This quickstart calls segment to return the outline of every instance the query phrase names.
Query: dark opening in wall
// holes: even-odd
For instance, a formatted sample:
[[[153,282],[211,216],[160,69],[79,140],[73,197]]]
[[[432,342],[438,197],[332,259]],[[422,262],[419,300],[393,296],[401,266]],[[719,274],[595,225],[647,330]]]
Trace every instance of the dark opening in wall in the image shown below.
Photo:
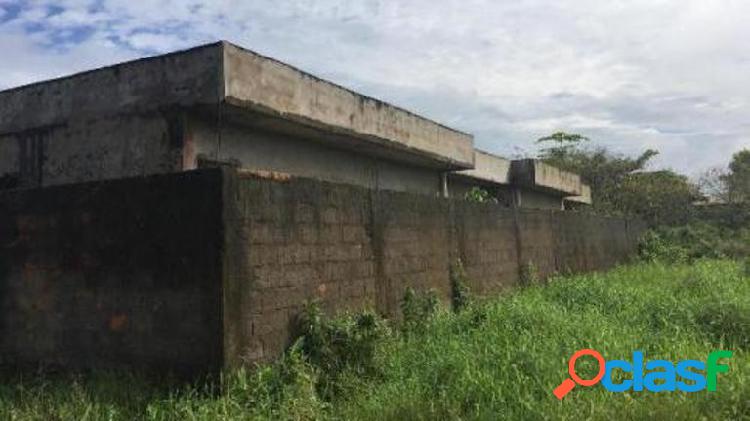
[[[197,168],[201,169],[208,168],[215,168],[226,167],[239,168],[241,165],[238,160],[218,160],[207,157],[201,154],[197,158]]]

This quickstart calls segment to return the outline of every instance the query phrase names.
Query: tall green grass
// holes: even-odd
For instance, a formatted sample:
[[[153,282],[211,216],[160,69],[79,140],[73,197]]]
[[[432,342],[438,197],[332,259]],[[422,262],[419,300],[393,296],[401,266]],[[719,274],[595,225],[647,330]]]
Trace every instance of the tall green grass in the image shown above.
[[[750,419],[750,278],[742,265],[729,261],[712,260],[677,266],[654,263],[622,267],[606,273],[554,278],[545,286],[532,286],[492,300],[472,303],[458,313],[419,304],[408,324],[390,328],[370,314],[330,322],[321,320],[317,312],[307,319],[307,336],[278,362],[252,371],[231,373],[222,378],[223,391],[211,385],[178,386],[156,385],[131,377],[108,374],[52,380],[15,378],[0,385],[0,418],[5,419],[361,419],[645,419]],[[608,359],[629,359],[634,350],[643,350],[647,359],[704,359],[712,349],[734,350],[729,372],[720,376],[717,391],[692,393],[608,392],[598,385],[590,388],[578,387],[561,402],[550,393],[566,376],[569,355],[581,348],[595,348]],[[583,378],[590,369],[582,359],[578,370]]]

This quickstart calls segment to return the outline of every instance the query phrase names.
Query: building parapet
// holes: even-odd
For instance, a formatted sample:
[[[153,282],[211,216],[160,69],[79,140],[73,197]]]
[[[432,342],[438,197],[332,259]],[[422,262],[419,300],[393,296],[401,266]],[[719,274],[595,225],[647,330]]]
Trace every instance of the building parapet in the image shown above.
[[[578,196],[582,194],[582,182],[579,175],[569,172],[561,170],[553,166],[536,159],[524,159],[522,160],[514,160],[511,165],[511,179],[514,184],[535,190],[563,196]]]

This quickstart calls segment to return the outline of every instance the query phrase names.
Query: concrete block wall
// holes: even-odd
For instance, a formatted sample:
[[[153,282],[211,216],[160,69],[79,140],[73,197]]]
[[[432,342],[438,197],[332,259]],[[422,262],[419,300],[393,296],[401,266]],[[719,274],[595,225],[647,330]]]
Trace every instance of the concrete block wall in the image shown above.
[[[434,290],[446,303],[450,298],[450,266],[460,258],[468,274],[470,290],[478,294],[492,294],[518,285],[524,265],[533,264],[542,278],[556,272],[604,269],[628,259],[635,250],[641,226],[621,219],[545,210],[513,210],[494,204],[481,204],[388,191],[375,191],[353,186],[271,175],[258,176],[248,173],[237,175],[227,172],[225,212],[227,254],[230,258],[229,273],[224,282],[233,297],[240,297],[225,308],[225,330],[229,336],[225,356],[228,365],[269,360],[279,355],[294,337],[294,320],[307,302],[317,300],[329,314],[369,308],[389,317],[399,317],[400,303],[407,286],[419,291]]]
[[[59,365],[73,368],[132,367],[147,369],[198,372],[269,360],[279,355],[292,340],[295,319],[307,301],[318,300],[329,314],[370,308],[390,317],[399,317],[399,305],[407,286],[423,291],[433,288],[444,301],[450,300],[450,264],[461,258],[474,293],[491,294],[516,286],[524,263],[533,262],[542,276],[558,271],[600,270],[626,260],[634,253],[642,225],[633,221],[572,213],[508,209],[494,204],[480,204],[296,178],[270,173],[258,175],[223,168],[155,176],[2,192],[0,196],[0,365]]]
[[[255,361],[275,357],[287,344],[293,323],[306,301],[317,299],[329,311],[370,307],[375,305],[376,272],[373,245],[370,239],[370,191],[343,185],[329,185],[308,180],[291,182],[230,176],[227,180],[226,225],[227,238],[225,284],[227,300],[225,306],[227,332],[225,356],[230,365],[246,361]]]
[[[132,367],[190,373],[214,370],[221,366],[221,285],[220,281],[221,219],[221,173],[212,171],[0,192],[0,366],[61,366],[75,369]]]

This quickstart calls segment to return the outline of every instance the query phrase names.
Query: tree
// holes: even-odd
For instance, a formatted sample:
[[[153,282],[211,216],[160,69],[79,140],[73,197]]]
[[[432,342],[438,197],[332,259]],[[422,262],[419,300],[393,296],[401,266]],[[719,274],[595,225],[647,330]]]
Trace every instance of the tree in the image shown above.
[[[750,150],[744,149],[733,155],[732,160],[729,165],[729,172],[724,177],[728,194],[728,197],[731,202],[742,203],[750,202]]]
[[[677,225],[687,223],[692,213],[693,203],[701,197],[698,187],[689,182],[687,177],[668,170],[649,172],[638,172],[627,175],[621,184],[615,197],[615,207],[625,213],[638,215],[653,225]]]
[[[640,155],[634,158],[612,153],[603,147],[584,147],[583,143],[590,140],[585,136],[563,132],[558,132],[551,135],[538,139],[536,143],[554,143],[551,147],[541,149],[539,156],[543,161],[561,169],[579,174],[586,183],[591,186],[593,205],[597,210],[607,212],[621,212],[617,199],[621,185],[628,175],[644,169],[648,163],[658,152],[650,149],[645,151]]]
[[[729,195],[727,183],[727,177],[729,173],[726,169],[716,168],[711,168],[702,173],[698,180],[698,185],[702,193],[707,196],[710,200],[720,202],[729,202]]]

